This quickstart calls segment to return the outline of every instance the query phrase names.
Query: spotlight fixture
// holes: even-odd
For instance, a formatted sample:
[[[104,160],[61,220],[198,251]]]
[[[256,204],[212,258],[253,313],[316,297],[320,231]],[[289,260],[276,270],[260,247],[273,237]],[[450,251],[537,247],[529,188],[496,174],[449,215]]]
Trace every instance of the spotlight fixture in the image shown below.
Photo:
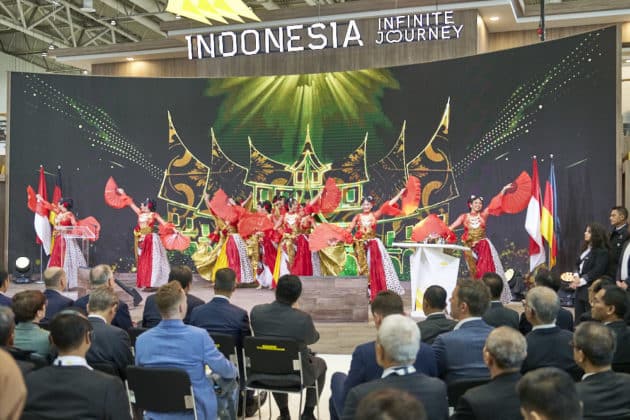
[[[93,0],[83,0],[80,10],[87,13],[93,13],[96,11],[93,5]]]
[[[110,22],[110,25],[115,26],[116,26],[117,23],[116,20],[112,19]]]
[[[17,284],[26,284],[31,282],[30,278],[28,274],[31,269],[31,263],[29,258],[23,256],[17,258],[15,262],[15,270],[17,274],[13,281]]]

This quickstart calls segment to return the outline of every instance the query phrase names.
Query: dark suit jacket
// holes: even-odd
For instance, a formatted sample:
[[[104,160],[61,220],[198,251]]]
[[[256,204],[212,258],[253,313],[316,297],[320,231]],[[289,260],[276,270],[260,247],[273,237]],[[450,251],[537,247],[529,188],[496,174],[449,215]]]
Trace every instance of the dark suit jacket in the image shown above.
[[[308,382],[313,378],[309,376],[315,373],[311,366],[311,353],[307,346],[316,343],[319,339],[319,334],[315,327],[310,315],[298,309],[293,308],[289,305],[275,301],[273,303],[257,305],[252,308],[250,315],[252,330],[256,336],[279,337],[293,339],[297,341],[300,347],[304,364],[304,370],[308,377],[304,380]]]
[[[624,320],[619,320],[607,324],[608,327],[614,331],[616,338],[617,345],[615,353],[613,359],[613,364],[618,363],[625,363],[630,364],[630,327],[626,324]]]
[[[40,321],[43,323],[50,323],[56,314],[61,311],[74,305],[74,301],[69,298],[64,296],[56,290],[49,289],[45,289],[43,293],[47,299],[46,308],[46,312],[45,317]]]
[[[120,299],[119,301],[118,308],[114,318],[112,321],[111,325],[118,327],[126,331],[133,326],[130,315],[128,305]],[[88,294],[80,298],[75,301],[74,305],[82,309],[87,313],[87,305],[89,301],[89,294]]]
[[[122,382],[119,378],[96,371],[92,371],[83,366],[50,366],[32,372],[26,376],[25,380],[28,392],[27,400],[23,415],[24,419],[104,419],[119,420],[130,419],[130,414],[127,396]]]
[[[243,309],[234,305],[226,298],[216,297],[207,303],[196,307],[191,313],[189,324],[195,326],[205,329],[210,333],[219,333],[228,334],[236,337],[238,346],[242,346],[243,337],[247,336],[251,336],[251,331],[248,313]]]
[[[356,347],[352,355],[350,369],[343,385],[341,402],[344,402],[350,390],[356,386],[365,383],[375,380],[381,377],[383,370],[376,361],[375,341],[362,344]],[[437,377],[437,367],[432,347],[426,344],[421,344],[414,365],[416,371],[431,377]]]
[[[606,371],[589,376],[576,385],[578,394],[583,404],[583,417],[585,420],[594,419],[626,419],[630,418],[630,394],[628,391],[630,388],[630,375],[611,371]]]
[[[454,380],[489,377],[489,372],[486,365],[483,361],[482,352],[487,337],[493,328],[484,321],[480,319],[466,322],[457,330],[442,334],[437,337],[433,344],[433,349],[435,353],[439,376],[449,382]]]
[[[425,320],[418,322],[418,326],[420,330],[422,343],[433,344],[436,337],[441,334],[452,330],[457,323],[457,321],[450,319],[448,319],[444,313],[439,314],[435,313],[428,316]]]
[[[488,309],[483,316],[483,320],[488,324],[494,327],[505,326],[511,327],[517,330],[519,329],[519,316],[517,312],[511,309],[504,307],[502,303],[493,301]]]
[[[630,238],[630,234],[628,231],[628,225],[624,224],[621,228],[613,230],[610,235],[611,255],[609,266],[608,274],[614,278],[616,276],[618,269],[618,265],[620,261],[624,247],[624,245]]]
[[[507,373],[497,376],[488,383],[468,390],[459,400],[456,408],[451,420],[471,420],[475,419],[482,420],[488,419],[515,420],[523,420],[520,411],[520,401],[516,391],[516,385],[521,377],[521,373],[515,373]]]
[[[570,345],[573,334],[556,326],[549,328],[533,330],[526,336],[527,346],[527,356],[521,369],[522,373],[543,367],[554,367],[564,370],[574,378],[578,378],[582,376],[582,371],[575,363],[573,357],[573,351]]]
[[[145,303],[143,312],[142,327],[147,328],[154,328],[162,319],[155,301],[155,294],[154,294],[147,297]],[[196,307],[204,304],[204,301],[194,295],[186,294],[187,300],[187,312],[183,322],[186,324],[190,324],[190,317],[193,310]]]
[[[581,261],[579,255],[576,264],[580,277],[586,280],[587,284],[577,289],[576,294],[576,298],[587,301],[588,299],[588,287],[597,279],[608,272],[609,256],[609,251],[602,248],[593,248],[584,259],[581,271],[580,268]]]
[[[1,293],[0,294],[0,304],[1,306],[5,306],[12,307],[12,299]]]
[[[348,395],[344,409],[342,420],[354,420],[357,407],[360,401],[366,396],[372,392],[388,388],[393,388],[403,390],[409,393],[422,403],[427,414],[427,418],[433,420],[442,420],[448,418],[448,404],[446,387],[445,383],[438,379],[429,377],[421,373],[417,373],[401,376],[393,374],[384,378],[365,383],[353,388]]]
[[[102,319],[95,317],[87,317],[93,327],[94,335],[92,343],[85,359],[90,363],[94,362],[99,363],[106,362],[110,363],[117,369],[118,373],[121,378],[126,378],[126,366],[134,364],[134,359],[132,355],[129,335],[123,330],[105,323]]]
[[[560,328],[569,331],[574,331],[574,325],[573,314],[569,311],[564,308],[560,307],[556,320],[556,325]],[[527,335],[532,329],[532,324],[526,319],[525,313],[521,313],[520,317],[519,326],[519,330],[523,335]]]

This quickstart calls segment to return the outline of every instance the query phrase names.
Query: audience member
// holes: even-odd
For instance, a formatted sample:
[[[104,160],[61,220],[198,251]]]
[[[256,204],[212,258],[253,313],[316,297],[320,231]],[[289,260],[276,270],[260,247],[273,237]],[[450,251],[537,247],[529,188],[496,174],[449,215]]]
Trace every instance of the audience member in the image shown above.
[[[415,370],[413,365],[420,345],[420,333],[414,321],[402,315],[393,314],[385,318],[377,332],[376,349],[376,361],[384,370],[381,378],[357,386],[351,389],[346,400],[342,419],[347,420],[352,420],[356,418],[357,405],[362,399],[373,391],[390,388],[402,390],[410,393],[422,403],[429,419],[446,419],[448,415],[448,404],[446,386],[441,380],[427,376]]]
[[[573,338],[573,353],[576,362],[585,372],[581,382],[577,384],[577,391],[583,406],[583,415],[585,420],[596,419],[630,419],[630,413],[630,375],[623,373],[617,373],[612,371],[611,365],[616,344],[614,333],[603,325],[595,322],[584,322],[577,327]]]
[[[561,329],[554,323],[560,306],[557,294],[547,287],[537,286],[529,290],[525,304],[525,311],[527,319],[533,326],[532,331],[526,336],[528,352],[522,368],[523,373],[543,367],[554,367],[564,370],[577,379],[581,376],[582,372],[574,362],[570,342],[572,338],[572,332]]]
[[[242,345],[244,336],[251,336],[251,332],[248,313],[243,309],[231,303],[230,299],[236,287],[236,274],[231,268],[223,268],[216,271],[214,282],[214,291],[215,297],[207,303],[198,306],[192,311],[189,324],[204,329],[210,333],[216,333],[229,334],[236,339],[239,362],[241,368],[240,377],[243,381],[244,375],[242,369]],[[247,391],[246,402],[246,418],[254,415],[258,409],[259,404],[252,391]],[[263,393],[261,397],[261,405],[265,401],[267,393]],[[242,406],[242,401],[239,405],[240,410]]]
[[[561,281],[559,277],[550,271],[545,269],[539,269],[534,278],[534,282],[535,286],[542,286],[549,287],[557,293],[561,285]],[[555,323],[559,328],[570,331],[573,331],[574,327],[574,322],[572,313],[563,307],[560,307]],[[531,323],[527,319],[524,312],[520,314],[519,329],[525,336],[531,331],[532,327]]]
[[[518,420],[522,419],[519,400],[516,390],[516,385],[521,377],[520,370],[527,353],[527,347],[526,340],[520,332],[510,327],[503,326],[495,329],[488,336],[483,352],[483,359],[490,372],[491,381],[487,384],[470,389],[459,399],[454,414],[450,419],[459,420],[469,420],[476,419],[481,420],[494,418],[504,420]]]
[[[12,299],[6,295],[10,283],[9,278],[8,272],[4,271],[5,270],[0,270],[0,306],[12,306]]]
[[[347,375],[337,371],[331,377],[331,398],[329,404],[331,419],[335,420],[341,416],[347,394],[355,386],[380,378],[383,372],[382,368],[377,364],[375,342],[371,341],[357,346],[352,355],[350,369]],[[377,331],[384,320],[387,316],[394,314],[404,315],[404,307],[402,299],[398,294],[391,291],[381,291],[371,303],[371,310]],[[414,365],[415,370],[430,376],[437,376],[437,368],[432,348],[427,345],[420,346]]]
[[[489,272],[483,275],[482,280],[490,290],[491,298],[490,306],[483,316],[483,320],[488,324],[494,327],[505,326],[511,327],[518,330],[519,326],[519,316],[517,312],[511,309],[504,307],[500,300],[502,291],[504,286],[504,281],[497,273]]]
[[[136,353],[136,365],[150,367],[163,367],[178,368],[184,370],[188,373],[194,392],[198,418],[215,418],[217,414],[217,403],[212,380],[206,377],[205,370],[206,364],[214,374],[226,379],[232,379],[237,377],[238,373],[234,365],[223,356],[205,330],[184,324],[183,319],[187,312],[187,301],[186,296],[179,282],[170,282],[159,288],[155,296],[156,303],[162,319],[158,325],[138,336],[135,347]],[[172,414],[148,412],[147,417],[153,419],[171,418]]]
[[[460,280],[453,291],[451,298],[451,313],[454,319],[459,321],[452,331],[439,335],[434,342],[433,349],[435,353],[439,375],[448,382],[460,379],[482,378],[489,376],[489,372],[483,360],[483,347],[492,327],[482,320],[482,316],[489,307],[490,297],[489,291],[483,282],[470,280]]]
[[[610,286],[615,286],[615,281],[607,276],[602,276],[591,284],[588,289],[588,296],[589,302],[592,302],[595,296],[602,288]],[[591,310],[582,313],[579,319],[576,319],[575,326],[582,322],[594,320],[592,316]]]
[[[357,408],[355,418],[365,420],[427,420],[427,415],[421,402],[405,391],[390,388],[377,391],[371,392],[361,400]]]
[[[0,419],[7,420],[16,420],[20,419],[27,395],[26,387],[24,383],[23,377],[14,359],[4,350],[0,348]]]
[[[31,351],[20,350],[14,346],[15,327],[14,314],[10,307],[6,306],[0,306],[0,347],[9,353],[15,360],[18,366],[24,375],[32,370],[36,367],[36,361],[32,360],[31,355]],[[41,365],[48,365],[48,360],[40,358],[37,362]]]
[[[93,328],[94,334],[92,343],[86,357],[88,363],[105,363],[111,365],[122,379],[126,379],[126,366],[133,365],[134,361],[131,351],[130,338],[126,331],[114,326],[110,325],[116,313],[119,300],[117,296],[113,290],[107,286],[101,286],[92,290],[90,296],[88,304],[88,319]]]
[[[85,358],[92,341],[92,328],[88,320],[81,314],[71,311],[63,311],[55,316],[50,325],[51,339],[59,354],[53,365],[39,369],[26,376],[28,395],[24,412],[25,418],[68,419],[130,419],[129,405],[124,386],[120,378],[92,370]]]
[[[288,338],[296,340],[301,347],[305,384],[310,385],[314,384],[317,378],[318,386],[317,391],[320,395],[325,382],[326,364],[324,360],[313,355],[307,346],[316,343],[319,339],[319,334],[314,325],[311,316],[295,307],[302,291],[302,285],[299,277],[292,275],[284,275],[279,278],[276,289],[274,302],[254,306],[250,315],[252,328],[255,335],[264,336]],[[302,420],[315,419],[313,412],[317,399],[314,389],[309,388],[306,393],[306,400]],[[281,420],[290,419],[287,394],[273,393],[274,398],[279,408]]]
[[[576,389],[576,385],[567,373],[557,368],[548,367],[532,371],[524,375],[517,385],[517,391],[521,406],[521,413],[525,420],[581,420],[581,406]]]
[[[106,285],[114,291],[114,275],[111,267],[105,264],[101,264],[92,268],[89,275],[90,289],[96,288],[100,286]],[[119,300],[116,314],[111,324],[126,331],[133,326],[130,315],[128,305],[121,300]],[[75,305],[87,313],[87,305],[89,301],[89,294],[88,294],[76,300]]]
[[[592,300],[592,306],[591,311],[593,319],[603,323],[614,332],[616,339],[616,350],[613,357],[612,364],[630,364],[630,329],[624,319],[628,310],[628,300],[625,291],[616,286],[609,286],[601,289],[596,293]]]
[[[43,357],[49,357],[51,350],[49,339],[49,332],[39,327],[38,323],[44,317],[46,310],[46,300],[42,292],[37,290],[26,290],[16,293],[13,297],[13,302],[12,306],[16,324],[15,329],[14,346],[22,350],[29,350],[34,352]]]
[[[189,293],[192,284],[193,274],[191,268],[181,265],[172,267],[168,278],[168,282],[175,281],[179,282],[186,295],[188,309],[186,315],[182,321],[186,324],[190,324],[190,319],[192,311],[197,307],[204,304],[204,301],[197,297]],[[160,313],[155,302],[155,293],[146,298],[143,314],[142,323],[142,327],[147,328],[155,327],[161,320]]]
[[[423,298],[422,308],[425,315],[426,319],[417,323],[420,330],[422,341],[428,344],[432,344],[437,336],[445,332],[451,331],[455,326],[457,321],[447,318],[445,314],[447,293],[443,287],[436,285],[428,287],[425,292]]]
[[[609,239],[611,247],[611,254],[609,262],[609,268],[608,272],[610,276],[615,277],[618,271],[618,264],[622,255],[624,245],[630,238],[630,234],[628,230],[628,225],[627,221],[628,217],[628,210],[622,206],[616,206],[611,209],[610,217],[609,217],[612,228]]]
[[[65,271],[61,268],[57,267],[52,267],[45,270],[43,274],[44,281],[46,288],[43,293],[46,299],[46,312],[45,317],[40,321],[45,324],[49,324],[55,315],[59,312],[74,305],[73,300],[61,294],[67,287],[67,279]]]

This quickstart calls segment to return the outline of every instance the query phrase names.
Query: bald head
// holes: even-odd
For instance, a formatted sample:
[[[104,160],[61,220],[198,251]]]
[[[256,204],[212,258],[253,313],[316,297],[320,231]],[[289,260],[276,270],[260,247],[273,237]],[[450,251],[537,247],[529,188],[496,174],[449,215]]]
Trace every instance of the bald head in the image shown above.
[[[103,285],[109,284],[111,279],[113,282],[113,272],[110,266],[105,264],[101,264],[94,267],[90,270],[90,286],[94,288]]]
[[[50,267],[43,272],[43,276],[46,288],[53,289],[65,289],[67,283],[65,271],[59,267]]]
[[[526,297],[527,307],[526,311],[528,311],[531,318],[530,322],[535,325],[542,324],[550,324],[554,323],[559,311],[560,307],[559,299],[555,291],[547,287],[541,286],[537,286],[529,290]],[[536,322],[532,322],[533,318]]]

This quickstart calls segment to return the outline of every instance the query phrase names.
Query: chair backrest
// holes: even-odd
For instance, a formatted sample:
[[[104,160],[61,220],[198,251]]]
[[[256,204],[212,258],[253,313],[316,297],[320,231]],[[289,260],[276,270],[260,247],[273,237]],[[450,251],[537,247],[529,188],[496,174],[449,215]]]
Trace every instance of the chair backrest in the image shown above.
[[[458,400],[467,390],[475,387],[481,385],[488,383],[490,380],[490,378],[474,378],[472,379],[465,379],[457,380],[447,383],[447,390],[449,406],[453,407],[456,406]]]
[[[139,408],[150,411],[159,412],[177,412],[194,410],[196,419],[196,410],[193,391],[189,376],[184,370],[171,368],[151,368],[136,366],[128,366],[126,383],[130,402]]]
[[[612,366],[612,370],[616,372],[622,373],[626,373],[630,374],[630,363],[613,363]]]
[[[295,340],[274,337],[245,337],[243,344],[243,360],[246,377],[256,374],[287,375],[302,375],[301,353],[298,344]]]
[[[119,373],[117,368],[111,363],[106,361],[102,361],[100,362],[89,362],[89,364],[92,368],[101,372],[106,373],[113,376],[120,376],[120,373]]]
[[[238,359],[237,355],[238,353],[236,339],[235,337],[229,334],[221,333],[209,333],[217,348],[227,359],[231,361],[238,366]]]
[[[135,342],[136,344],[137,337],[148,330],[148,328],[138,327],[133,327],[128,330],[127,331],[129,335],[132,348],[133,347],[135,347]]]

